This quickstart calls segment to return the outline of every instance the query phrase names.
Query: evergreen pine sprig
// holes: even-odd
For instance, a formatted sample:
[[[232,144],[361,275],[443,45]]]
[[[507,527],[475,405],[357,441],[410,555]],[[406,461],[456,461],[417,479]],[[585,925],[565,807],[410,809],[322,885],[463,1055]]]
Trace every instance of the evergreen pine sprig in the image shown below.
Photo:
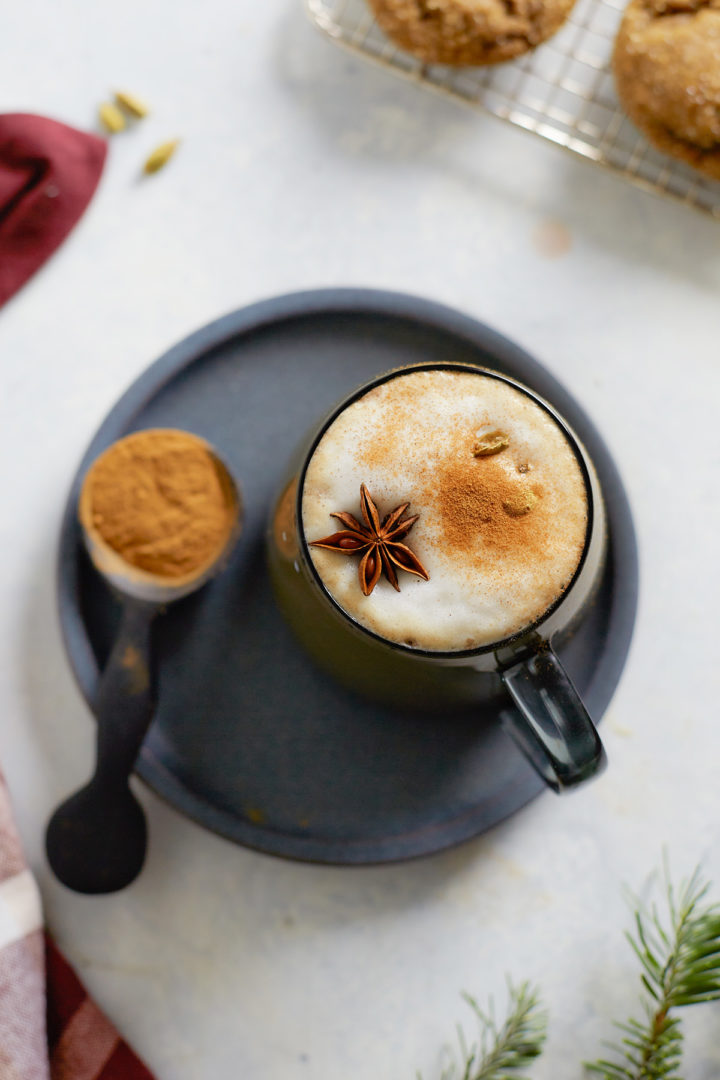
[[[526,982],[517,987],[509,985],[509,1010],[505,1020],[500,1027],[495,1020],[491,1003],[487,1012],[483,1011],[476,1001],[468,995],[462,995],[476,1015],[480,1025],[480,1042],[468,1047],[461,1028],[459,1034],[462,1073],[458,1074],[455,1065],[445,1072],[440,1080],[454,1080],[459,1074],[461,1080],[528,1080],[520,1072],[541,1054],[546,1037],[547,1016],[541,1005],[537,991]]]
[[[635,931],[626,935],[642,966],[641,980],[646,995],[643,1005],[645,1019],[615,1024],[624,1034],[619,1044],[611,1047],[618,1061],[601,1060],[587,1066],[588,1070],[608,1080],[672,1080],[678,1076],[682,1053],[682,1033],[680,1021],[673,1009],[720,999],[720,908],[704,903],[709,887],[697,869],[688,881],[681,885],[676,895],[666,870],[667,915],[662,919],[655,904],[649,909],[635,901]]]

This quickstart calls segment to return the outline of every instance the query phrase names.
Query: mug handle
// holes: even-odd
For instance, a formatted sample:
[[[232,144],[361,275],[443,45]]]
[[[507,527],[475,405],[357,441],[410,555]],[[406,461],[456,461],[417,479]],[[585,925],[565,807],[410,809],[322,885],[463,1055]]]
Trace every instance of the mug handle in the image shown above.
[[[540,640],[527,654],[500,669],[500,676],[516,707],[502,711],[501,723],[545,782],[557,793],[575,786],[604,770],[607,760],[602,742],[578,693],[550,644]]]

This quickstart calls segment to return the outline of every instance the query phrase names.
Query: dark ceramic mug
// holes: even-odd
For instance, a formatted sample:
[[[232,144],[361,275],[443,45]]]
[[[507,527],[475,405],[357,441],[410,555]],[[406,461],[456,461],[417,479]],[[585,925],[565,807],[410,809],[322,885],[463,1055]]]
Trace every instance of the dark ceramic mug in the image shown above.
[[[598,477],[585,448],[563,418],[544,399],[510,377],[470,364],[442,363],[411,366],[387,373],[360,387],[338,405],[313,434],[296,462],[272,512],[268,541],[270,571],[279,606],[301,642],[317,663],[350,689],[400,709],[434,709],[471,703],[484,704],[503,695],[508,705],[500,711],[502,724],[548,785],[558,791],[574,786],[603,770],[606,760],[602,743],[580,697],[557,656],[554,646],[570,633],[587,608],[601,579],[606,548],[606,518]],[[448,652],[426,651],[386,639],[361,624],[339,604],[324,585],[310,555],[301,517],[303,490],[308,464],[329,427],[346,408],[372,389],[397,376],[429,369],[473,373],[504,381],[539,405],[561,430],[577,460],[584,483],[587,502],[587,525],[583,551],[571,582],[541,616],[511,636],[478,648]]]

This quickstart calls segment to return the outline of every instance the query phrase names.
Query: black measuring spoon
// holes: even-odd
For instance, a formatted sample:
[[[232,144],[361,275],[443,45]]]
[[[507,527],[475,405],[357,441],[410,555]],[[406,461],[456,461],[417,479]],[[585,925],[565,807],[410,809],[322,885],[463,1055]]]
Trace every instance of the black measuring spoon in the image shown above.
[[[241,502],[238,490],[224,463],[214,454],[235,510],[234,525],[218,556],[190,577],[173,581],[133,569],[102,541],[80,503],[84,539],[94,565],[123,601],[121,625],[102,675],[93,708],[97,721],[96,762],[91,780],[59,806],[51,817],[46,834],[46,851],[52,871],[63,884],[79,893],[98,894],[115,892],[130,884],[143,868],[147,847],[147,827],[144,813],[128,782],[155,711],[151,632],[153,621],[168,605],[200,589],[224,567],[240,531]]]

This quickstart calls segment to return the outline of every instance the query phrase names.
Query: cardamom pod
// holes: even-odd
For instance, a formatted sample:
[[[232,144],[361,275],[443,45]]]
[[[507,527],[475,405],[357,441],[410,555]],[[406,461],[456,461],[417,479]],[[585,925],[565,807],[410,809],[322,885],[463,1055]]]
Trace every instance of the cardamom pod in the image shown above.
[[[509,436],[501,430],[497,430],[487,433],[480,437],[473,447],[472,452],[473,456],[478,457],[490,456],[498,453],[505,449],[509,446]]]
[[[147,174],[152,174],[164,167],[174,154],[179,144],[180,140],[176,139],[164,143],[159,146],[150,154],[145,163],[143,171]]]
[[[538,497],[530,490],[525,492],[521,492],[504,501],[502,505],[505,512],[512,517],[520,517],[525,515],[531,511],[538,501]]]
[[[148,115],[149,109],[145,103],[133,95],[123,91],[116,91],[114,96],[116,104],[136,118],[141,119]]]
[[[126,120],[119,108],[112,103],[106,102],[99,106],[98,114],[101,122],[108,132],[115,134],[124,130],[126,126]]]

